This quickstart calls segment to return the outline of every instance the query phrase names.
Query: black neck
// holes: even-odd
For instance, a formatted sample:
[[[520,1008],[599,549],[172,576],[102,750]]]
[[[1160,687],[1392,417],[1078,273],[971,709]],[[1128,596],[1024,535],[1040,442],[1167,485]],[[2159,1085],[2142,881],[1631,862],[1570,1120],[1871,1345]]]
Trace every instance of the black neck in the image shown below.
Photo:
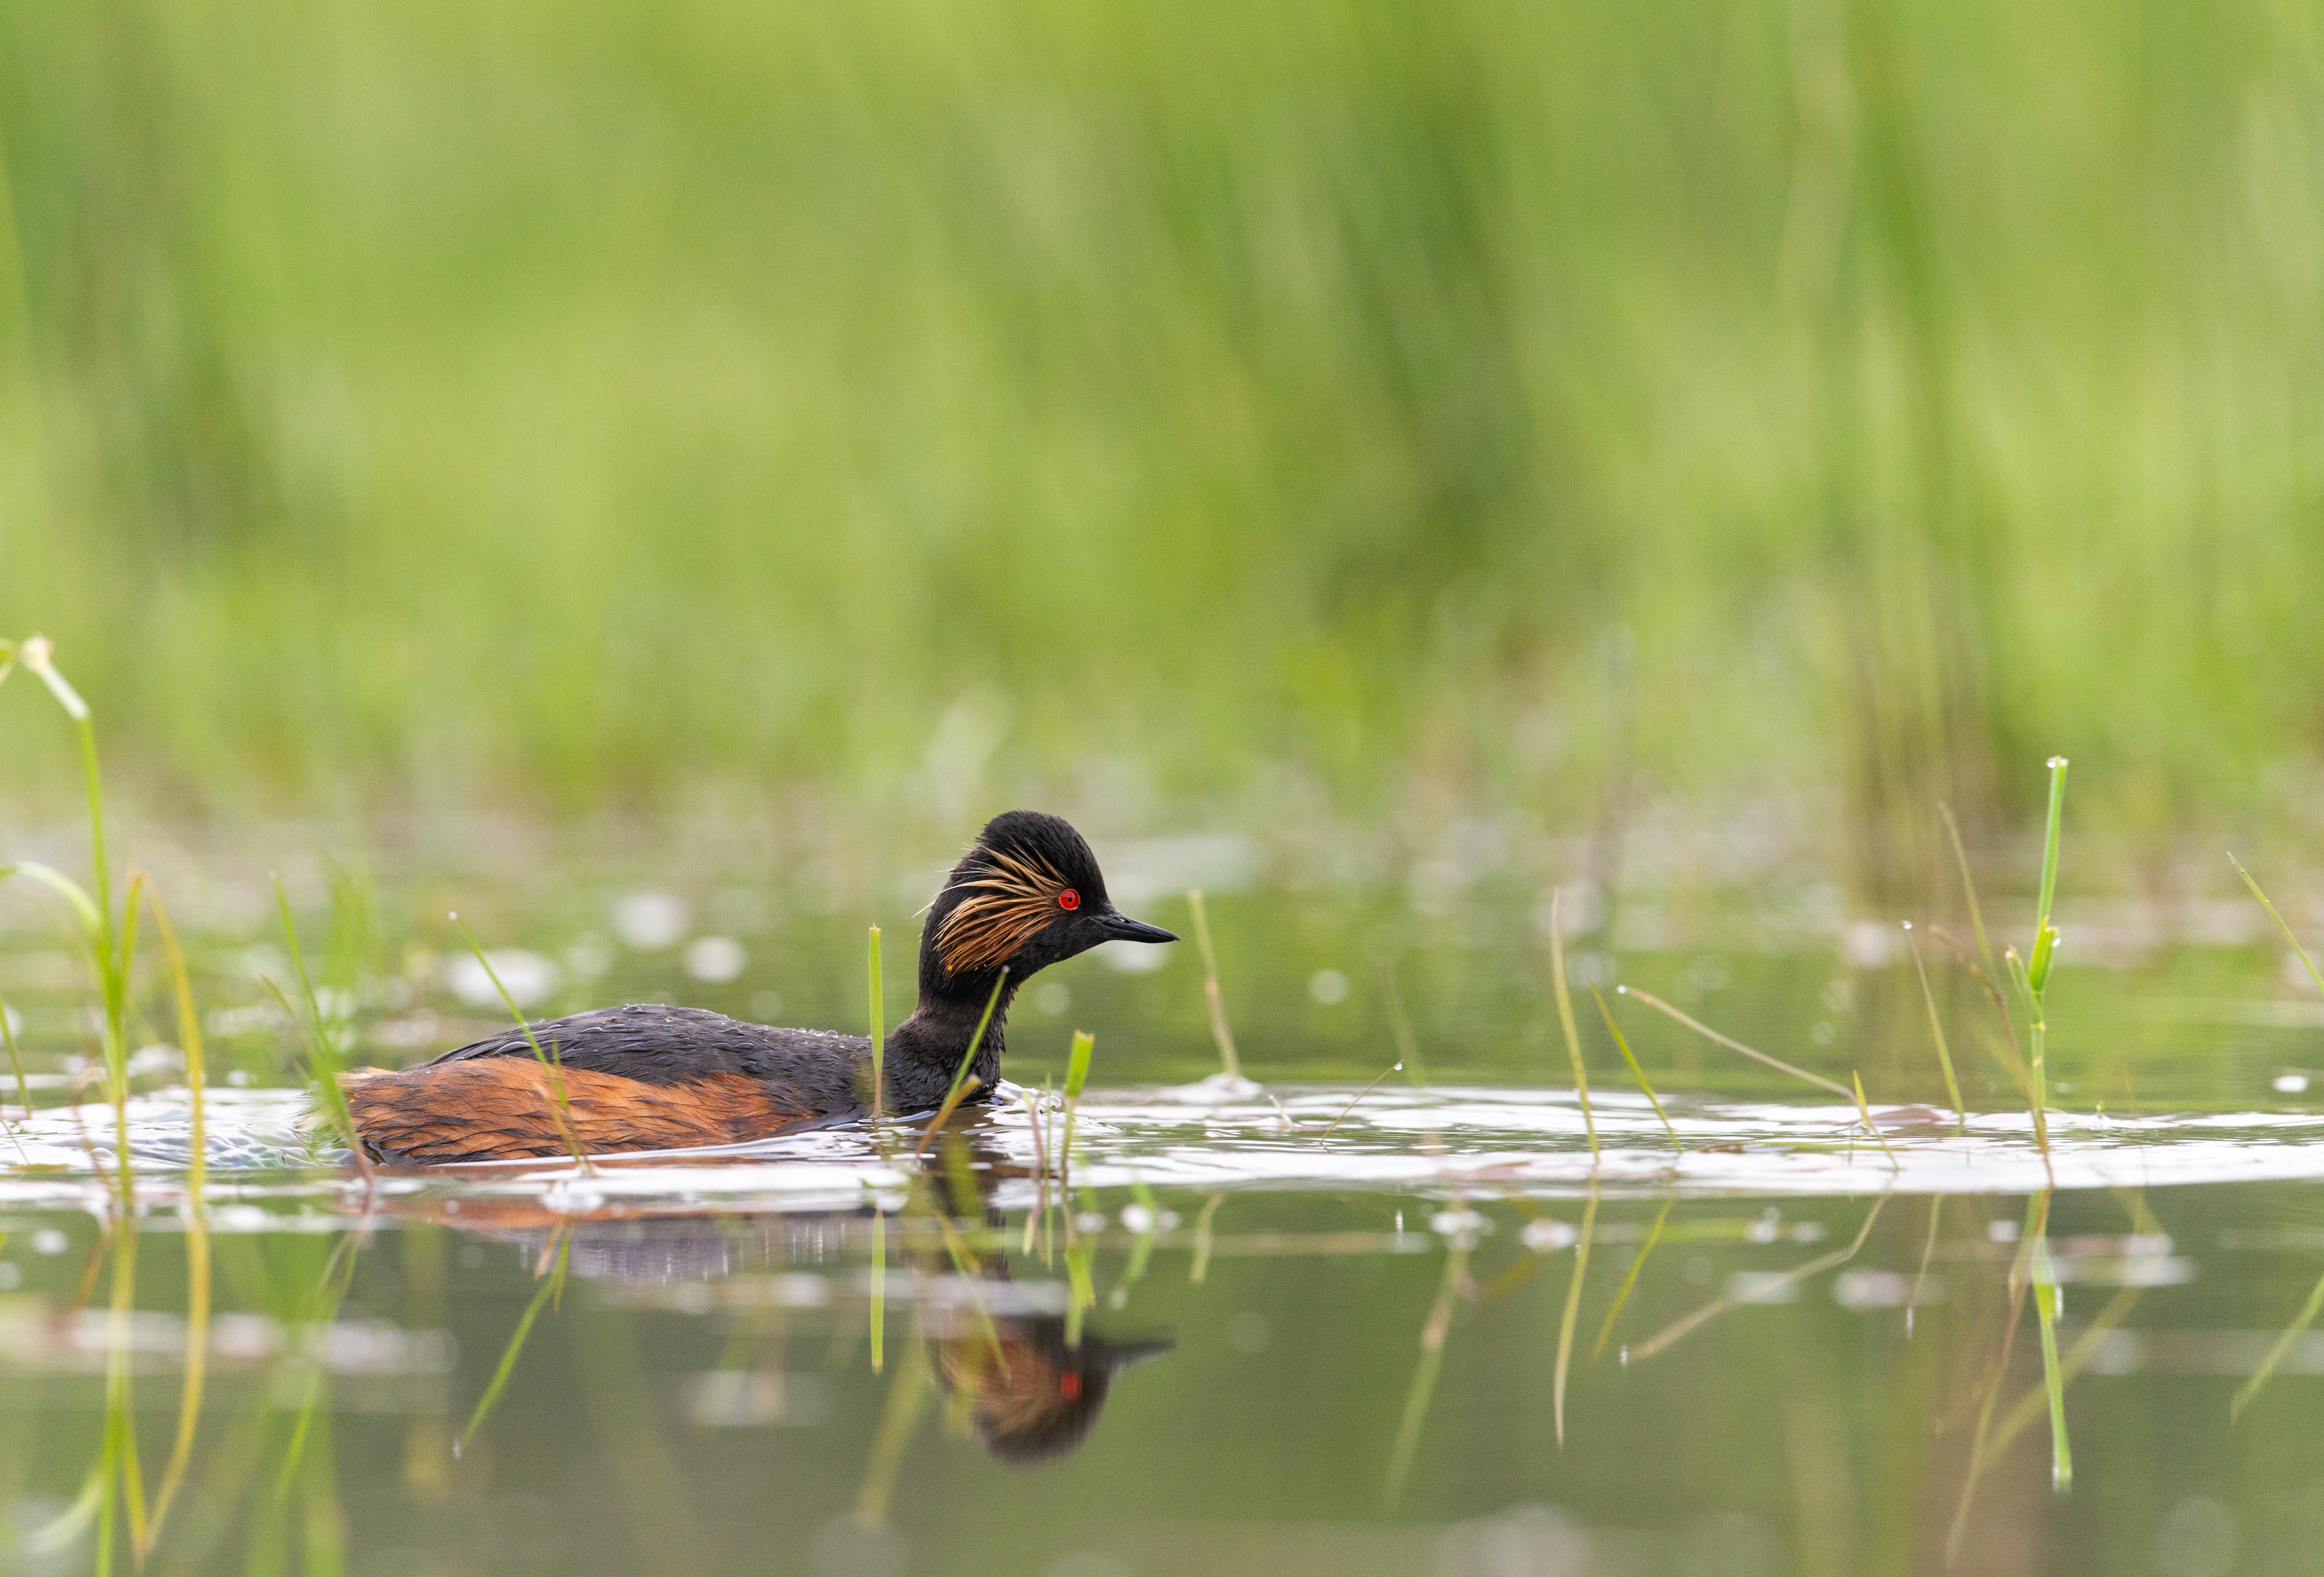
[[[996,1001],[992,994],[1000,972],[990,971],[957,980],[932,979],[924,969],[920,1000],[916,1010],[888,1037],[885,1053],[885,1079],[890,1109],[899,1113],[933,1109],[942,1104],[973,1043],[977,1047],[967,1072],[980,1082],[970,1099],[984,1099],[999,1083],[1006,1014],[1019,982],[1010,977]],[[979,1040],[977,1031],[990,1003],[992,1014]]]

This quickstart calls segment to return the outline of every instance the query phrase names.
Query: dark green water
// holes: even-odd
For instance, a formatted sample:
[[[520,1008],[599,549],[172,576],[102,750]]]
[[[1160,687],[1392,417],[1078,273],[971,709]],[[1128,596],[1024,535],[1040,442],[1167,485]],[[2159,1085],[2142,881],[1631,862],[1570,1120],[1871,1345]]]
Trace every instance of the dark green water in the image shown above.
[[[1932,1110],[1943,1100],[1912,965],[1835,927],[1745,945],[1710,924],[1669,946],[1600,945],[1582,966],[1658,992],[1753,1044],[1872,1089],[1885,1148],[1838,1105],[1621,1002],[1616,1010],[1681,1132],[1673,1147],[1580,997],[1602,1152],[1593,1162],[1570,1084],[1533,906],[1474,902],[1434,912],[1316,896],[1214,899],[1227,999],[1257,1092],[1185,1087],[1216,1069],[1191,947],[1135,975],[1093,956],[1038,981],[1011,1024],[1010,1078],[1036,1092],[1075,1026],[1099,1034],[1098,1086],[1082,1106],[1070,1208],[1043,1213],[1056,1117],[980,1113],[949,1168],[852,1130],[586,1177],[567,1165],[361,1184],[300,1160],[281,1030],[257,1004],[263,944],[221,926],[200,950],[214,1045],[206,1228],[216,1275],[195,1450],[147,1569],[199,1572],[1302,1573],[2282,1572],[2311,1570],[2324,1529],[2324,1469],[2312,1447],[2324,1333],[2287,1332],[2324,1271],[2324,1114],[2310,1115],[2298,1070],[2323,1060],[2311,1012],[2255,931],[2198,944],[2167,924],[2107,966],[2064,966],[2052,995],[2059,1114],[2045,1166],[1950,965],[1937,979],[1975,1118],[1965,1135]],[[62,1104],[80,989],[27,932],[0,959],[45,1088],[0,1176],[0,1488],[15,1572],[93,1570],[105,1521],[83,1489],[126,1421],[149,1509],[181,1418],[189,1315],[186,1097],[160,1049],[132,1116],[141,1205],[127,1314],[111,1315],[110,1213],[85,1147],[111,1145],[111,1112]],[[614,890],[578,892],[528,932],[543,1010],[650,996],[851,1028],[862,1016],[859,945],[827,916],[700,899],[658,940]],[[349,1032],[367,1058],[408,1060],[490,1021],[426,927],[372,924],[345,972]],[[2040,1299],[2052,1298],[2072,1472],[2062,1486],[2044,1395]],[[1413,1067],[1347,1108],[1399,1051],[1383,963],[1409,1018]],[[115,1498],[112,1569],[132,1566],[128,1502]],[[1558,1353],[1571,1309],[1563,1431],[1558,1440]],[[2273,1374],[2236,1417],[2231,1403],[2275,1352]]]

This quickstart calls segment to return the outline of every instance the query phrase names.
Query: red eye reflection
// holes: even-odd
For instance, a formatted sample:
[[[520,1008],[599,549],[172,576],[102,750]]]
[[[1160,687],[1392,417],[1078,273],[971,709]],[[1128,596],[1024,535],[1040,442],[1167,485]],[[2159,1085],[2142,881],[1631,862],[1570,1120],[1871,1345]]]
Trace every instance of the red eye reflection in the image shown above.
[[[1057,901],[1059,908],[1067,910],[1078,909],[1081,902],[1080,895],[1075,890],[1068,889],[1064,890],[1058,895]]]

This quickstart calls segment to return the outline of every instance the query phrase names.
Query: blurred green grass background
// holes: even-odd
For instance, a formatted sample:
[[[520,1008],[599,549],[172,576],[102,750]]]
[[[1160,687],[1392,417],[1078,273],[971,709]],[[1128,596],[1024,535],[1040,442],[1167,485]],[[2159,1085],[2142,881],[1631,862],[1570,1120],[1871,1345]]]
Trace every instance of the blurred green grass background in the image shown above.
[[[1614,781],[1698,798],[1831,794],[1875,881],[1925,869],[1934,798],[2007,822],[2034,808],[2043,755],[2071,753],[2081,825],[2157,848],[2192,827],[2315,817],[2324,661],[2324,14],[2290,4],[1797,0],[1791,5],[1244,3],[502,4],[116,0],[0,11],[0,628],[51,633],[135,779],[180,807],[659,805],[708,781],[888,808],[975,782],[1106,806],[1125,823],[1254,803],[1388,817],[1494,805],[1585,823]],[[5,793],[31,796],[64,741],[10,722]]]

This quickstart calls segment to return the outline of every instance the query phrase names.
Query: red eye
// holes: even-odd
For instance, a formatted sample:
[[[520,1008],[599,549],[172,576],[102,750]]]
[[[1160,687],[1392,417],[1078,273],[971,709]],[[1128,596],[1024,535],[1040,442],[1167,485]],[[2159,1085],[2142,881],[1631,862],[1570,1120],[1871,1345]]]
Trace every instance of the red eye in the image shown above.
[[[1075,890],[1068,889],[1064,890],[1058,895],[1057,901],[1059,908],[1067,910],[1074,910],[1079,908],[1081,901],[1080,896]]]

